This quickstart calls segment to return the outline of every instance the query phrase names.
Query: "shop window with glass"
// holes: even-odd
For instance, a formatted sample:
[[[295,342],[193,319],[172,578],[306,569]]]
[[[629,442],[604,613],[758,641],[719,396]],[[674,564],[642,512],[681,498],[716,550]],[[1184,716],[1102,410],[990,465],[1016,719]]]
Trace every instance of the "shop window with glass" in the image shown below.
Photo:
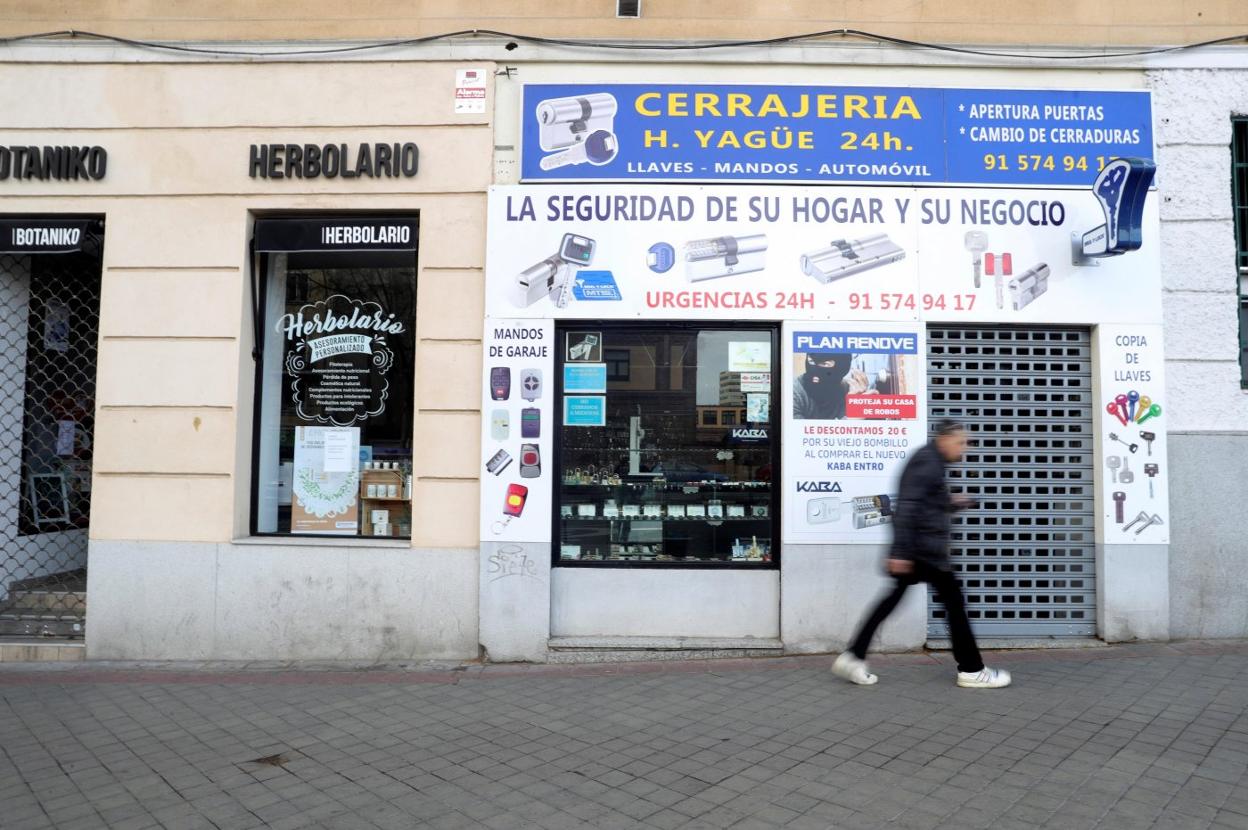
[[[415,218],[313,218],[257,219],[255,237],[256,405],[251,533],[255,534],[411,538],[411,518],[414,348],[418,224]]]
[[[606,363],[608,380],[629,381],[629,351],[619,349],[609,349],[604,351],[604,359]]]
[[[1236,281],[1239,323],[1240,347],[1241,387],[1248,390],[1248,116],[1232,119],[1232,177],[1234,226],[1236,245]]]
[[[681,566],[769,568],[778,565],[778,504],[773,487],[778,465],[778,419],[772,405],[776,399],[778,334],[773,326],[655,324],[565,324],[558,331],[557,393],[561,399],[555,449],[559,476],[555,509],[556,566]],[[597,337],[608,365],[593,365],[595,354],[571,348],[588,336]],[[734,424],[740,403],[746,403],[741,424]],[[612,371],[611,363],[628,365],[627,373]]]

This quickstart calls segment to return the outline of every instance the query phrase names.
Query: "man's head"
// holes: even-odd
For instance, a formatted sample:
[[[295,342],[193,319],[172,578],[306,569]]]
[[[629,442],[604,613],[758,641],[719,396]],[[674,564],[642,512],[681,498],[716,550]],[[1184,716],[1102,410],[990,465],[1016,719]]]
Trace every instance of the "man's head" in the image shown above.
[[[946,462],[953,463],[961,460],[965,454],[968,444],[966,429],[960,424],[950,419],[944,419],[937,424],[935,441],[939,452]]]
[[[844,395],[845,389],[842,385],[843,380],[850,370],[852,355],[845,353],[807,353],[805,364],[805,374],[808,392],[818,397],[833,397],[838,394]]]

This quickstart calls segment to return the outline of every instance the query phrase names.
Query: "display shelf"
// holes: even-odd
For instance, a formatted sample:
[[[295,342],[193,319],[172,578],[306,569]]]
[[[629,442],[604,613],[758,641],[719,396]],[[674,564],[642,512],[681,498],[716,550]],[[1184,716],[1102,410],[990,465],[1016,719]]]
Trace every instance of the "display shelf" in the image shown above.
[[[655,456],[673,458],[686,454],[696,454],[718,453],[728,449],[734,452],[758,452],[771,454],[770,440],[761,440],[757,443],[744,443],[697,445],[666,446],[659,450],[650,449],[632,450],[628,446],[616,447],[580,447],[563,445],[562,450],[567,453],[608,454],[617,459],[628,458],[631,453],[640,453],[644,456],[653,457]]]
[[[771,482],[747,481],[724,482],[708,481],[684,482],[676,482],[665,480],[641,481],[632,480],[613,483],[592,482],[588,483],[569,483],[565,482],[560,484],[563,488],[589,488],[608,489],[621,487],[640,488],[656,488],[660,487],[681,490],[688,488],[734,490],[770,490],[772,486]]]
[[[406,471],[395,469],[366,469],[361,472],[359,491],[359,506],[361,536],[386,538],[409,537],[412,518],[411,499],[404,495],[406,483]],[[385,510],[387,514],[386,528],[390,532],[377,536],[370,516],[373,510]],[[396,495],[368,495],[368,488],[371,484],[383,488],[391,486],[396,487]],[[408,532],[400,533],[401,526],[406,526]]]
[[[771,565],[771,558],[703,558],[695,556],[678,556],[666,554],[619,554],[605,557],[595,555],[572,557],[562,556],[559,561],[559,565],[576,565],[586,563],[657,563],[668,565],[701,566],[710,567],[721,566],[744,566],[765,567]]]
[[[391,499],[363,498],[360,504],[360,530],[362,536],[377,538],[406,538],[411,536],[411,511],[410,502],[402,499]],[[373,524],[369,520],[372,509],[386,509],[389,514],[387,522],[388,533],[379,535],[375,533]],[[407,532],[403,533],[400,528],[407,525]]]
[[[713,519],[708,517],[628,516],[611,517],[599,516],[592,517],[572,516],[560,516],[560,521],[576,521],[580,522],[603,521],[617,522],[624,521],[663,522],[719,522],[723,523],[732,522],[770,522],[770,516],[756,517],[726,517]]]

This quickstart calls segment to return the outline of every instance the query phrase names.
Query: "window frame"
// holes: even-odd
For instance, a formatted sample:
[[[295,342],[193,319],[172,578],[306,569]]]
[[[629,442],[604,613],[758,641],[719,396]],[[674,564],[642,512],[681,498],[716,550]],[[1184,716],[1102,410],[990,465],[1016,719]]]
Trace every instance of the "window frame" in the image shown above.
[[[609,352],[617,352],[622,351],[617,349],[609,350],[604,348],[602,353],[604,362],[607,367],[607,378],[608,382],[614,380],[624,382],[629,382],[631,378],[631,356],[627,354],[621,359],[617,355],[615,359],[609,356]],[[617,371],[622,364],[623,371]]]
[[[264,348],[269,332],[264,322],[266,318],[270,258],[278,252],[256,250],[256,230],[253,224],[248,242],[250,273],[249,289],[253,331],[252,353],[253,371],[251,429],[251,449],[247,473],[249,481],[247,532],[248,538],[294,540],[315,540],[321,544],[329,544],[374,546],[379,544],[411,542],[412,535],[386,536],[318,534],[257,530],[260,496],[259,466],[261,447],[261,424],[264,375]],[[320,219],[365,220],[371,219],[411,221],[416,235],[416,246],[411,252],[416,282],[413,286],[413,318],[411,322],[413,337],[413,389],[416,379],[414,368],[419,342],[415,335],[418,313],[419,282],[420,214],[417,210],[398,213],[382,213],[360,212],[326,214],[314,213],[253,215],[254,220],[316,220]],[[413,465],[413,496],[409,503],[414,503],[416,478]],[[413,403],[410,417],[415,418],[416,411]],[[413,431],[413,463],[416,449]],[[324,251],[335,254],[349,252]]]
[[[747,322],[709,319],[676,321],[632,320],[605,321],[593,324],[603,332],[605,358],[605,341],[608,334],[633,331],[638,329],[695,333],[700,330],[758,332],[771,333],[771,371],[772,418],[767,427],[773,431],[770,439],[771,473],[771,499],[769,510],[771,562],[731,561],[679,562],[662,562],[595,560],[565,560],[561,559],[562,448],[563,429],[561,401],[563,394],[563,367],[566,363],[565,351],[561,346],[555,349],[554,372],[555,417],[553,423],[551,453],[558,464],[551,466],[554,472],[550,502],[551,542],[551,563],[553,568],[584,569],[641,569],[658,572],[721,571],[779,571],[782,563],[782,462],[781,443],[784,418],[780,406],[784,403],[777,398],[781,383],[781,349],[782,327],[779,322]],[[568,332],[584,330],[586,321],[556,320],[555,325],[555,342],[560,345]],[[703,428],[696,403],[689,416],[695,419],[695,429]]]
[[[1239,362],[1241,373],[1241,390],[1248,391],[1248,116],[1234,116],[1231,120],[1232,124],[1231,155],[1231,195],[1236,256],[1234,262],[1234,272],[1239,340]]]

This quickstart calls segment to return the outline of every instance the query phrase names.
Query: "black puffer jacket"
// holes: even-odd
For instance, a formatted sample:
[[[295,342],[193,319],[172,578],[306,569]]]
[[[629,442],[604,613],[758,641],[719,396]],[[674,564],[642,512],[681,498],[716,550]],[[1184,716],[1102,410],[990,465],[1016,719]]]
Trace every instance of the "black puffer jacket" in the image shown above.
[[[897,502],[894,508],[893,541],[890,553],[891,558],[922,561],[942,569],[949,569],[950,514],[956,510],[945,480],[946,466],[935,442],[931,441],[913,454],[907,462],[901,476]]]

